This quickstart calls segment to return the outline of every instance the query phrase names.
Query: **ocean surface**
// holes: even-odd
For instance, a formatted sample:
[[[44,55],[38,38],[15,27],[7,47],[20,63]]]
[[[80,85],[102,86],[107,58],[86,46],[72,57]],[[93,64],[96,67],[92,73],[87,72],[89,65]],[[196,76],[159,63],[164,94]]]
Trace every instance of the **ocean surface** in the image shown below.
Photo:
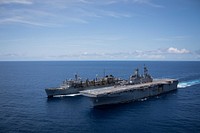
[[[37,62],[0,62],[0,133],[33,133],[55,132],[62,133],[78,133],[82,132],[91,133],[134,133],[132,132],[167,133],[171,132],[182,133],[188,132],[195,133],[200,133],[200,62],[165,62],[157,61],[153,62],[149,61],[71,61],[44,62],[41,61]],[[144,63],[148,68],[150,74],[155,78],[174,78],[179,79],[178,90],[170,93],[134,102],[109,106],[98,108],[93,108],[91,103],[87,97],[79,96],[73,96],[57,97],[52,99],[48,99],[44,89],[46,88],[59,86],[62,81],[66,79],[73,78],[75,73],[76,73],[82,77],[91,79],[95,78],[98,73],[99,78],[104,75],[104,69],[106,74],[110,74],[127,80],[136,67],[140,68],[140,72],[142,73]]]

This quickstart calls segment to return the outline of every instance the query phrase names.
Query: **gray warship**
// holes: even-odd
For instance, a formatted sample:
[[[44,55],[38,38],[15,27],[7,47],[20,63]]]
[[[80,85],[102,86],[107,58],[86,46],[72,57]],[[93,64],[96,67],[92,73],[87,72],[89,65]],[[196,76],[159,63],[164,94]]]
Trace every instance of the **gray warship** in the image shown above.
[[[143,75],[139,75],[139,69],[136,69],[133,75],[131,75],[129,80],[123,80],[119,82],[121,83],[113,86],[105,87],[93,90],[89,90],[81,91],[79,92],[84,96],[89,97],[92,102],[94,106],[107,105],[112,104],[123,103],[127,102],[134,101],[158,95],[172,91],[177,89],[178,80],[174,79],[159,79],[153,80],[153,79],[149,73],[148,75],[148,70],[144,65],[144,73]]]
[[[75,94],[79,93],[80,91],[94,89],[107,87],[116,85],[120,80],[120,79],[115,77],[112,75],[107,75],[102,78],[100,78],[96,77],[95,79],[91,80],[86,79],[84,82],[76,73],[75,75],[75,77],[76,78],[63,81],[63,83],[59,86],[61,87],[49,88],[45,89],[46,93],[48,97],[49,98],[60,95],[64,95]]]

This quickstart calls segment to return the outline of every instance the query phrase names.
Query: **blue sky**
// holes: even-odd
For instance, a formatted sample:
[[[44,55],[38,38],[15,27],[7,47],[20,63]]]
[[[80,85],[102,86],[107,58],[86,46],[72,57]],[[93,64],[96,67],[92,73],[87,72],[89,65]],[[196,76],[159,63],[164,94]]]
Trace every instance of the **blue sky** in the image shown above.
[[[43,60],[176,60],[200,61],[200,0],[0,0],[0,61]]]

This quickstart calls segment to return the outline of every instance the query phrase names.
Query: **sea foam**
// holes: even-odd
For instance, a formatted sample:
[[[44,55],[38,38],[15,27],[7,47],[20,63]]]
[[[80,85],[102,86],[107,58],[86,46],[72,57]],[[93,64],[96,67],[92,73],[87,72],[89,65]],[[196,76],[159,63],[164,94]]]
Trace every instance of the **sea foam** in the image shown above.
[[[184,88],[189,87],[195,85],[200,84],[200,79],[196,79],[196,80],[185,81],[181,82],[178,84],[178,88]]]

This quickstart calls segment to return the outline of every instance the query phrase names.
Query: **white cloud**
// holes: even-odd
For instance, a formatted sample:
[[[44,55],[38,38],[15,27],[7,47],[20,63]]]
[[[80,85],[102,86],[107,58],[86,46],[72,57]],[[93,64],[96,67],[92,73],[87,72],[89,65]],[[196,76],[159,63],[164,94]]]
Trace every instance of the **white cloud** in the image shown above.
[[[74,60],[78,59],[95,60],[161,60],[165,58],[165,55],[159,54],[161,53],[157,52],[159,53],[155,52],[160,50],[144,51],[146,50],[142,51],[136,50],[135,51],[127,52],[109,52],[94,52],[96,53],[88,52],[82,52],[71,54],[67,54],[59,55],[49,56],[50,58],[59,59],[70,59]]]
[[[141,60],[162,60],[169,59],[173,60],[175,59],[179,60],[183,55],[182,54],[192,53],[188,50],[184,49],[179,49],[171,47],[167,49],[143,50],[137,50],[126,52],[121,51],[117,52],[94,52],[96,53],[88,52],[82,52],[71,54],[57,55],[51,56],[52,58],[57,59],[75,59],[73,60],[80,59],[85,59],[103,60]],[[173,55],[175,54],[179,54],[179,56]]]
[[[43,0],[45,1],[39,0],[0,0],[0,24],[20,24],[36,26],[50,26],[54,27],[61,26],[65,26],[71,23],[87,24],[93,20],[97,20],[108,18],[120,19],[125,18],[130,18],[136,15],[130,10],[117,10],[114,8],[110,8],[110,6],[116,6],[120,4],[124,5],[131,4],[138,4],[136,3],[143,4],[151,6],[158,6],[154,4],[149,0],[139,0],[135,1],[131,0],[103,0],[99,1],[87,0],[56,0],[56,2],[51,0]],[[4,7],[5,4],[12,4],[13,6]],[[20,4],[24,6],[16,6],[16,4]]]
[[[36,54],[38,55],[32,54],[26,54],[12,53],[8,53],[0,54],[0,61],[1,59],[8,60],[16,60],[14,59],[29,60],[33,59],[36,60],[184,60],[182,59],[189,60],[200,60],[199,51],[196,51],[196,53],[190,52],[192,54],[187,55],[182,53],[188,53],[189,51],[190,50],[183,49],[179,49],[171,47],[167,49],[143,50],[125,51],[112,51],[108,52],[103,51],[99,52],[93,52],[89,50],[73,52],[74,53],[55,54],[57,53],[51,54]]]
[[[172,41],[183,41],[190,38],[190,36],[184,35],[179,35],[175,36],[163,37],[162,37],[154,39],[154,40],[159,41],[169,41],[167,42]]]
[[[136,3],[145,5],[157,8],[163,8],[164,6],[157,4],[154,3],[150,0],[132,0],[133,3]]]
[[[186,54],[190,53],[190,51],[186,49],[182,48],[184,49],[179,49],[172,47],[168,48],[167,51],[168,53],[181,54]]]
[[[26,18],[20,17],[16,17],[18,16],[9,18],[0,19],[0,24],[5,24],[16,23],[29,25],[36,26],[49,27],[53,27],[57,26],[57,27],[60,25],[46,22],[42,22],[38,21],[40,22],[30,20]]]
[[[28,5],[32,4],[32,1],[28,0],[0,0],[0,5],[3,4],[24,4]]]

